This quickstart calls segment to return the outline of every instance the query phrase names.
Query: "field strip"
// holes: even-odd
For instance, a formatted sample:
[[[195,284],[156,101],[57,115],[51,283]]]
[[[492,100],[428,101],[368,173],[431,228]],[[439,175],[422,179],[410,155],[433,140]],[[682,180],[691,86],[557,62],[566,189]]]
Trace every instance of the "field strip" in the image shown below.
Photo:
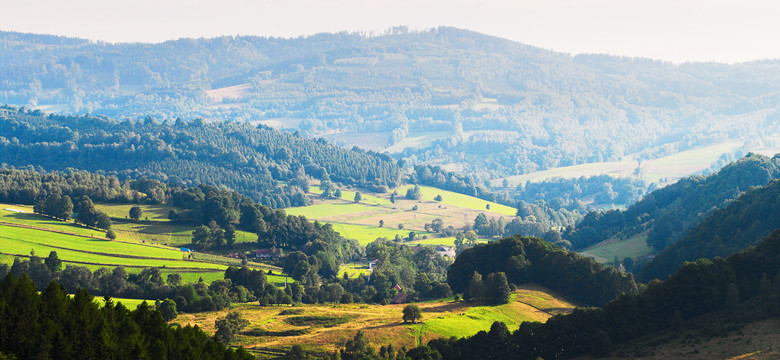
[[[125,258],[132,259],[156,260],[177,261],[182,261],[178,259],[166,258],[154,257],[150,257],[135,255],[117,254],[98,252],[70,248],[48,244],[45,244],[21,239],[17,239],[5,237],[1,237],[11,240],[43,246],[57,249],[68,250],[77,252],[81,252],[90,254],[111,257]]]
[[[62,260],[63,263],[70,263],[86,265],[91,265],[109,267],[138,268],[142,269],[147,268],[154,268],[170,270],[175,270],[178,272],[201,272],[205,273],[210,272],[224,272],[223,270],[217,269],[210,269],[195,267],[168,267],[160,266],[138,265],[125,265],[115,264],[99,263],[82,261],[72,260]],[[18,257],[31,258],[31,255],[15,254],[0,252],[0,254],[9,256]]]
[[[0,221],[0,225],[12,227],[23,228],[34,230],[56,233],[60,234],[73,236],[100,240],[117,242],[127,244],[150,247],[160,249],[172,250],[176,250],[176,248],[172,247],[154,246],[156,245],[134,242],[130,241],[116,240],[111,240],[104,237],[84,235],[65,231],[39,227],[28,225],[3,221]]]

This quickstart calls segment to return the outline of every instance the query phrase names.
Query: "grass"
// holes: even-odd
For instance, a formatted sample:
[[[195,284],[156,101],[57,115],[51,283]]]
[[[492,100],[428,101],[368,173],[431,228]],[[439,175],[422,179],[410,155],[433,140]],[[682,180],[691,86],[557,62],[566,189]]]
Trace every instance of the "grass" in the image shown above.
[[[285,208],[286,213],[290,215],[303,215],[308,218],[319,219],[329,218],[341,216],[349,214],[359,216],[364,214],[368,216],[380,213],[387,212],[386,208],[373,206],[351,202],[331,202],[327,203],[323,203],[302,207]]]
[[[164,278],[169,274],[174,272],[180,274],[184,282],[196,282],[201,278],[206,282],[222,279],[227,265],[239,265],[241,260],[203,253],[192,253],[194,260],[184,259],[186,254],[176,248],[155,244],[144,235],[131,230],[140,224],[116,223],[111,227],[119,227],[119,239],[114,241],[102,238],[104,232],[82,227],[73,223],[54,220],[31,212],[31,207],[5,204],[0,204],[0,221],[6,224],[0,224],[0,240],[3,245],[0,249],[0,262],[8,264],[12,263],[15,256],[29,256],[32,250],[37,256],[45,257],[52,251],[56,251],[65,264],[84,266],[94,271],[102,267],[124,266],[129,273],[139,272],[146,267],[159,267]],[[169,234],[173,230],[189,234],[191,228],[165,222],[155,226],[164,227]],[[239,242],[243,240],[255,242],[256,235],[237,231]],[[274,275],[268,275],[269,281],[283,286],[285,277]],[[279,272],[277,267],[261,266],[263,268]],[[26,211],[25,213],[3,210],[8,208]],[[104,209],[111,209],[113,205],[103,205]],[[148,225],[141,225],[140,230],[148,229]]]
[[[438,195],[442,196],[441,204],[458,207],[496,213],[509,216],[516,216],[517,209],[504,205],[484,200],[474,197],[424,185],[420,186],[422,193],[422,200],[429,201],[435,201],[434,198]],[[413,185],[407,185],[396,189],[400,196],[404,196],[409,188],[415,187]],[[490,210],[487,210],[487,205],[490,205]]]
[[[455,246],[454,242],[456,237],[449,237],[441,238],[434,236],[427,239],[421,239],[405,243],[411,245],[436,245],[451,246]]]
[[[61,259],[68,262],[107,266],[154,267],[179,268],[214,269],[224,270],[226,266],[218,264],[182,260],[182,254],[174,250],[166,251],[150,246],[126,244],[104,240],[100,240],[33,229],[22,228],[0,225],[0,238],[3,244],[2,252],[12,255],[29,255],[33,250],[37,256],[45,257],[52,251],[56,251]],[[109,249],[100,249],[101,244],[110,247],[124,248],[127,252],[113,252]],[[179,253],[178,258],[165,257],[161,259],[158,255],[167,256],[171,253]]]
[[[395,238],[396,234],[404,238],[408,237],[409,233],[415,230],[399,230],[395,228],[372,226],[338,223],[332,223],[334,230],[338,232],[344,237],[357,240],[360,244],[364,246],[374,241],[378,238],[384,237],[391,240]],[[432,235],[429,233],[423,233],[416,231],[417,236],[428,235]]]
[[[621,161],[589,163],[551,169],[520,175],[512,176],[505,178],[512,187],[523,184],[527,181],[538,182],[555,178],[562,178],[569,179],[584,176],[607,175],[619,177],[637,177],[648,182],[667,183],[675,181],[680,178],[700,172],[708,168],[724,154],[732,153],[740,149],[745,144],[744,140],[736,139],[694,148],[656,159],[642,161],[641,163],[635,160],[633,156],[627,156]],[[779,149],[768,148],[766,149],[749,149],[752,150],[761,150],[766,154],[775,154]],[[492,186],[501,186],[503,179],[496,179],[491,181]],[[639,168],[639,176],[635,175]]]
[[[385,151],[389,153],[397,153],[402,151],[407,148],[425,148],[435,141],[452,135],[452,131],[433,131],[429,132],[420,132],[411,134],[395,144],[386,148]]]
[[[397,235],[407,239],[410,232],[416,232],[418,240],[410,243],[428,245],[454,245],[454,238],[437,238],[436,234],[425,230],[425,225],[430,223],[435,219],[442,219],[445,226],[453,226],[459,229],[472,222],[478,214],[484,213],[489,217],[503,217],[511,219],[516,213],[516,209],[503,205],[456,193],[427,186],[422,186],[423,197],[419,200],[408,200],[404,198],[407,186],[395,189],[399,193],[394,204],[389,201],[391,193],[377,194],[363,194],[364,201],[357,203],[341,199],[322,199],[316,196],[319,192],[319,187],[315,184],[310,187],[310,192],[313,196],[314,204],[304,207],[286,208],[286,212],[291,215],[302,215],[310,219],[331,224],[335,230],[345,237],[357,240],[360,244],[365,245],[381,237],[392,239]],[[344,198],[354,196],[352,192],[344,191]],[[443,199],[440,203],[432,199],[441,194]],[[380,220],[384,223],[383,227],[379,227]],[[399,229],[398,225],[403,225],[403,229]],[[429,237],[423,240],[422,236]],[[490,205],[490,210],[485,209]]]
[[[359,330],[364,331],[372,346],[377,347],[391,343],[398,348],[402,346],[411,347],[437,337],[469,336],[483,330],[487,331],[494,321],[504,321],[511,329],[515,329],[524,321],[545,321],[553,314],[569,312],[574,306],[538,287],[522,287],[513,293],[509,304],[494,306],[485,306],[453,301],[452,298],[417,303],[423,314],[422,322],[415,324],[402,324],[401,315],[404,305],[333,304],[290,306],[272,306],[262,307],[256,304],[240,304],[229,310],[197,314],[182,314],[174,321],[182,325],[196,325],[210,333],[214,332],[214,320],[230,311],[238,311],[250,322],[248,334],[239,335],[237,344],[260,356],[266,350],[284,351],[294,344],[301,344],[305,349],[315,351],[332,351],[341,346]]]
[[[325,327],[334,327],[348,322],[354,318],[353,316],[337,316],[315,315],[302,315],[300,316],[294,316],[285,318],[284,321],[291,325],[296,326]]]
[[[346,273],[349,278],[355,278],[361,275],[369,275],[371,272],[369,268],[367,263],[351,263],[349,264],[345,264],[341,265],[338,275],[339,279]]]
[[[641,257],[645,257],[654,253],[652,249],[646,244],[647,234],[646,232],[634,236],[626,240],[620,241],[613,239],[607,240],[587,248],[580,252],[583,255],[592,257],[601,263],[612,261],[616,257],[621,260],[627,257],[636,258]]]
[[[132,204],[112,204],[96,203],[95,206],[97,210],[105,212],[109,217],[117,219],[125,219],[129,218],[129,211],[134,206],[140,207],[142,211],[141,220],[158,221],[163,221],[167,222],[169,211],[173,209],[181,210],[172,206],[164,205]]]

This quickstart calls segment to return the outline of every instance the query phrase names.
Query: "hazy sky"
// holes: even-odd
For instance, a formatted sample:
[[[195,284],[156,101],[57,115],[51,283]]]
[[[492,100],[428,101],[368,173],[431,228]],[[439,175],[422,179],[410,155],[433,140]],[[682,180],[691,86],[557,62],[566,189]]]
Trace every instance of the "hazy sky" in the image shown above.
[[[702,61],[736,62],[780,57],[780,1],[758,0],[727,1],[723,0],[517,0],[513,1],[465,0],[144,0],[0,0],[0,30],[7,30],[65,35],[115,42],[156,42],[183,37],[210,37],[222,35],[253,35],[289,37],[323,32],[352,31],[379,31],[394,26],[405,25],[417,30],[440,26],[454,26],[514,40],[532,45],[569,53],[603,53],[654,58],[676,62]]]

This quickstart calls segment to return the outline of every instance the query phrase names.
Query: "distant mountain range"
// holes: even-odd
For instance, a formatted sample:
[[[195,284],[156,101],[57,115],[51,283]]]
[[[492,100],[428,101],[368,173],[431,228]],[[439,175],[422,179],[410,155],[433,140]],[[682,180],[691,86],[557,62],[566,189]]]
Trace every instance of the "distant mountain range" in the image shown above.
[[[674,64],[644,59],[594,55],[572,56],[455,28],[441,28],[420,32],[397,31],[372,38],[350,33],[325,34],[289,39],[252,37],[224,37],[209,39],[183,39],[156,44],[110,44],[55,36],[0,32],[0,103],[30,106],[47,111],[109,115],[115,118],[153,116],[159,120],[181,118],[188,120],[196,118],[261,122],[270,126],[298,130],[305,136],[325,137],[338,144],[387,151],[415,162],[437,164],[482,178],[494,178],[561,166],[633,157],[641,160],[730,139],[742,139],[755,146],[780,144],[780,82],[780,61],[767,61],[730,65],[712,63]]]

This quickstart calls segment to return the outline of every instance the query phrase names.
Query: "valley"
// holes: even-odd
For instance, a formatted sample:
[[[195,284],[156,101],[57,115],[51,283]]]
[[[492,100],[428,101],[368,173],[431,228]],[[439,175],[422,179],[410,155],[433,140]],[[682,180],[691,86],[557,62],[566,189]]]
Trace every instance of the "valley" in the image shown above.
[[[780,59],[724,64],[713,62],[680,63],[612,55],[564,53],[462,29],[442,26],[417,29],[398,27],[381,33],[345,32],[285,37],[242,35],[177,39],[155,43],[118,43],[0,30],[0,360],[63,358],[379,360],[540,359],[777,359],[780,305],[780,100]]]

